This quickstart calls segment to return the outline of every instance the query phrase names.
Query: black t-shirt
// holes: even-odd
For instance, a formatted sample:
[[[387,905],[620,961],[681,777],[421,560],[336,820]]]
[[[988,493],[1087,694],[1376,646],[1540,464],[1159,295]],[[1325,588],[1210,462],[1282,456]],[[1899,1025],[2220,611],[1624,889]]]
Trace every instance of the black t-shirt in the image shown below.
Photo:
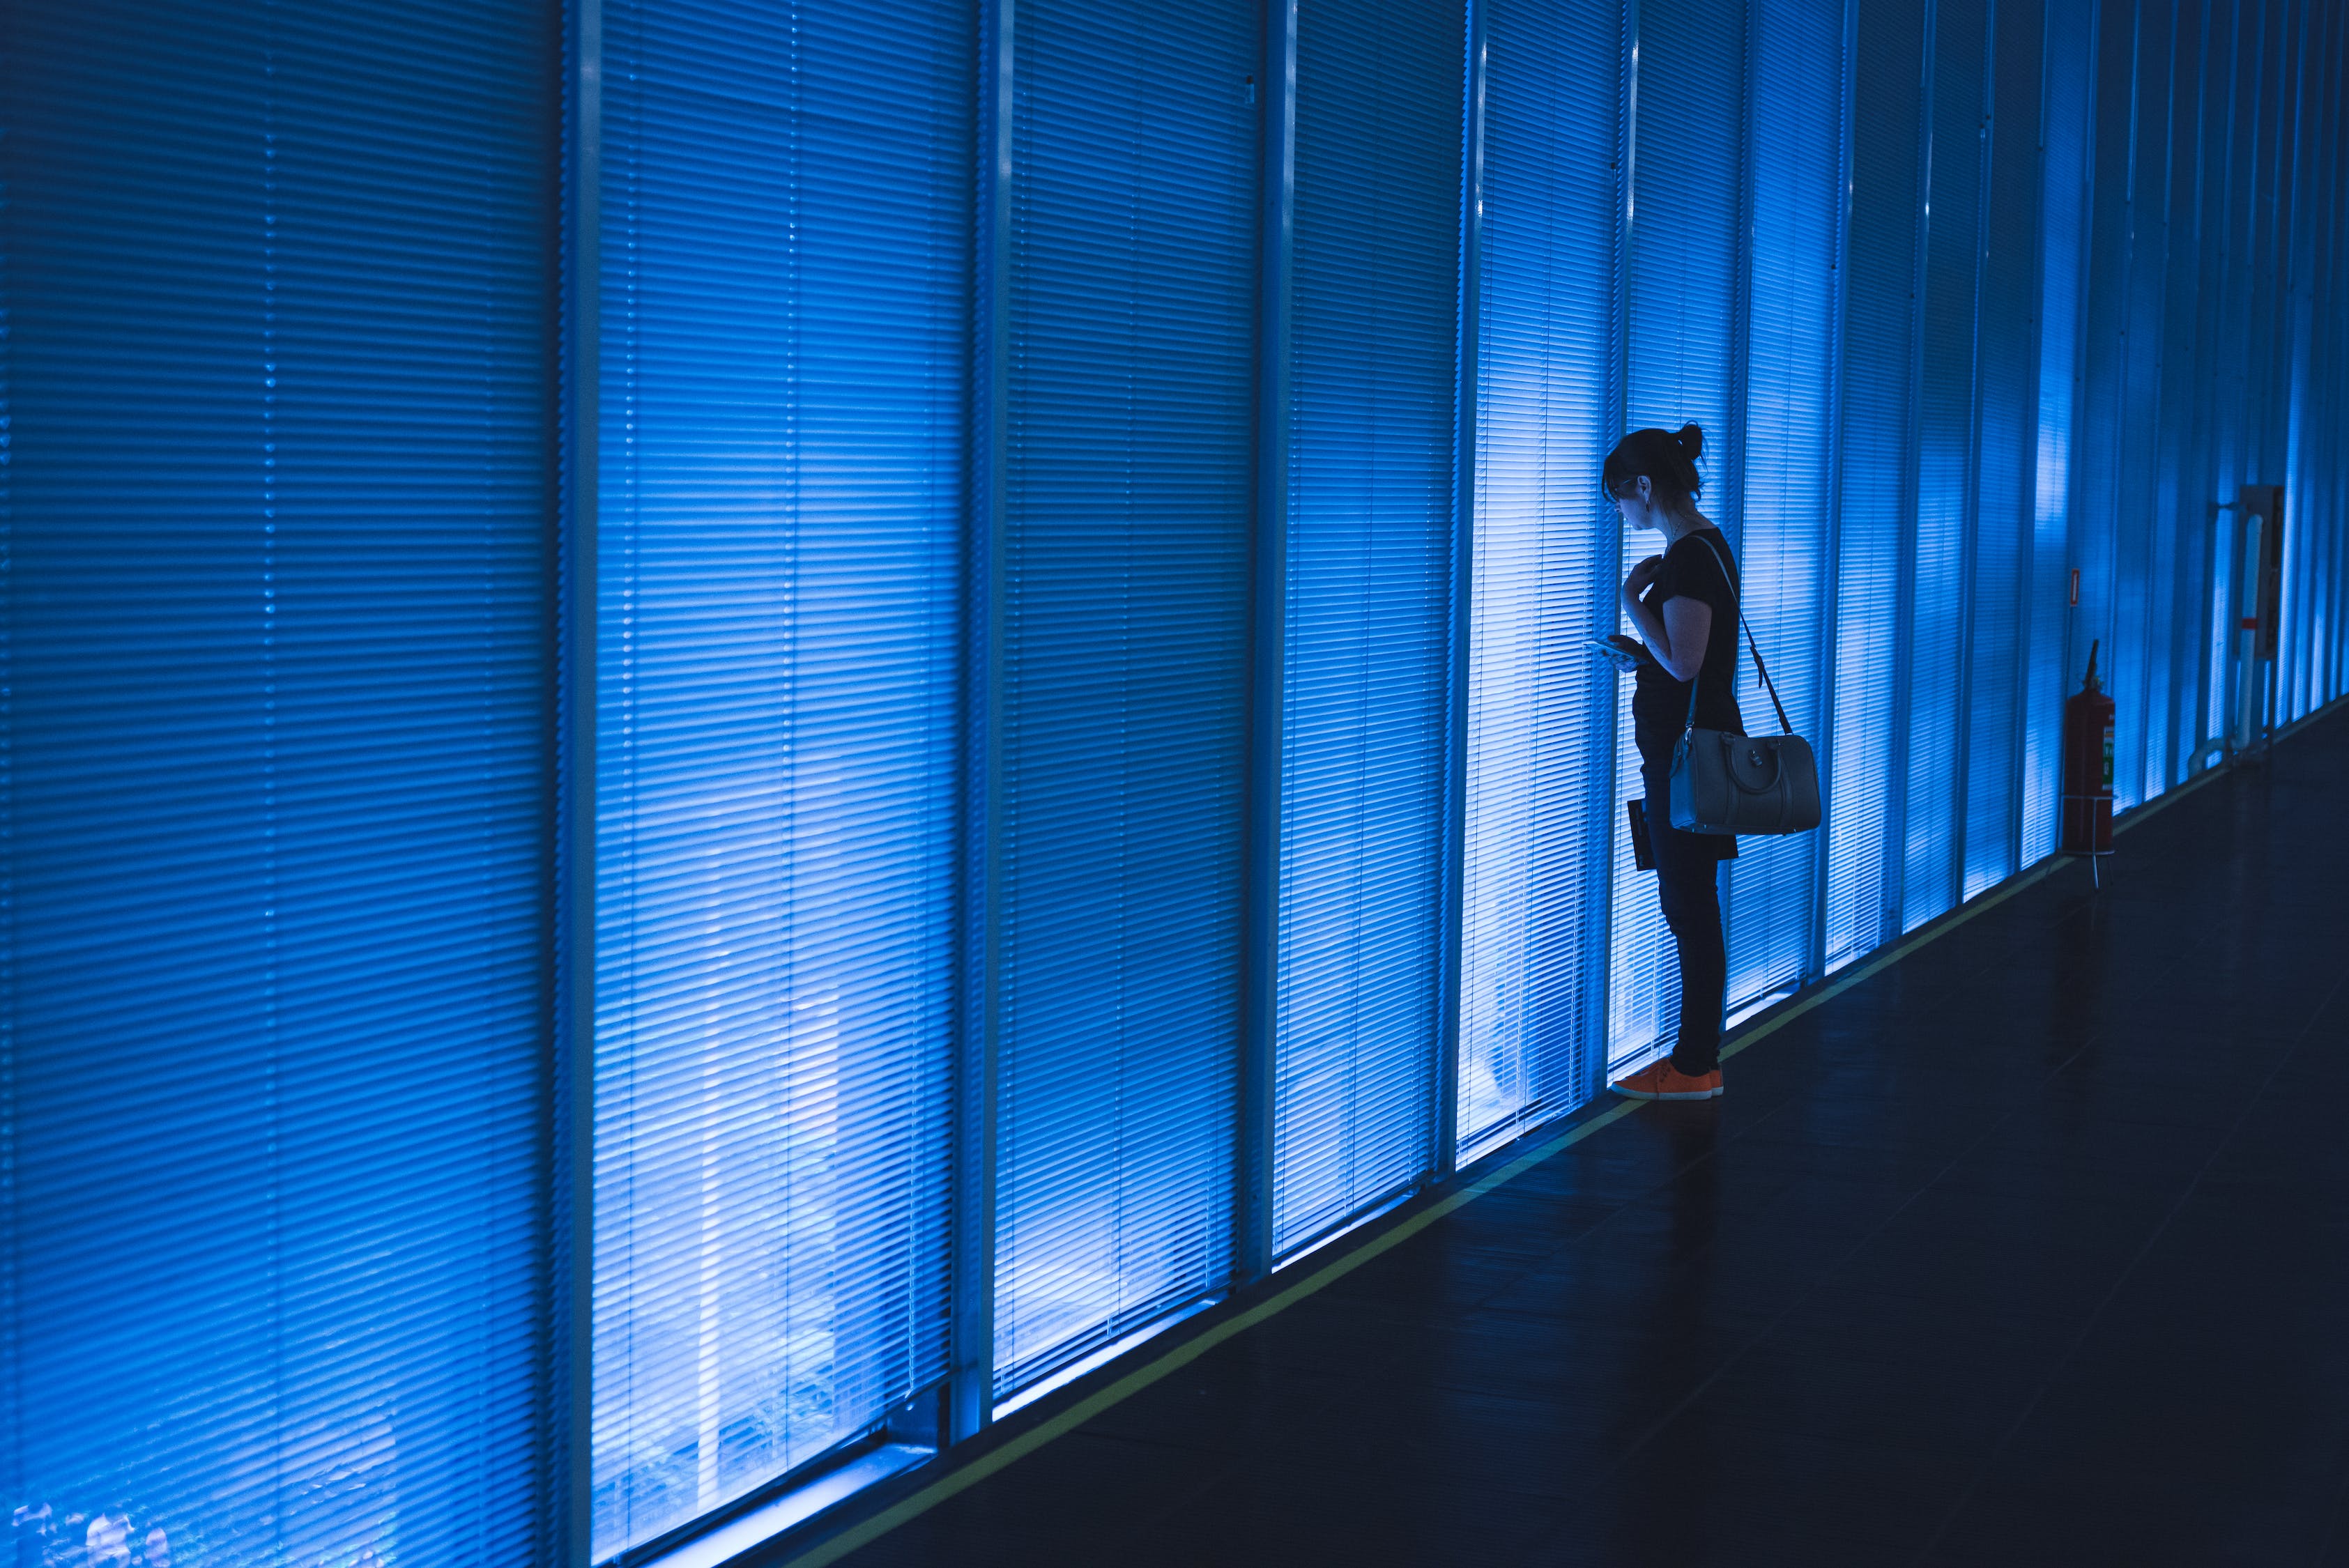
[[[1718,530],[1706,528],[1686,535],[1665,552],[1662,567],[1642,601],[1661,615],[1664,603],[1672,597],[1692,597],[1712,607],[1706,650],[1697,679],[1698,698],[1694,722],[1698,727],[1744,733],[1735,696],[1735,677],[1739,636],[1731,578],[1723,575],[1723,562],[1733,574],[1737,565],[1727,542]],[[1660,665],[1647,660],[1639,667],[1632,706],[1636,731],[1644,755],[1661,742],[1665,757],[1687,721],[1691,685],[1672,678]]]

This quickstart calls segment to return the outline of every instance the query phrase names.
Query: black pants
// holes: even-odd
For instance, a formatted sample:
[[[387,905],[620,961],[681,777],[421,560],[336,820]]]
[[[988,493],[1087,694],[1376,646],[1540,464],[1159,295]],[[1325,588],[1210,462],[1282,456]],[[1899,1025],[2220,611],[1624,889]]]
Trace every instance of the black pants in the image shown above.
[[[1676,944],[1682,990],[1678,1035],[1671,1059],[1678,1071],[1696,1077],[1717,1069],[1726,975],[1726,958],[1716,880],[1723,842],[1718,836],[1696,834],[1672,827],[1670,820],[1669,748],[1661,759],[1643,758],[1642,775],[1647,793],[1647,825],[1658,877],[1661,909]]]

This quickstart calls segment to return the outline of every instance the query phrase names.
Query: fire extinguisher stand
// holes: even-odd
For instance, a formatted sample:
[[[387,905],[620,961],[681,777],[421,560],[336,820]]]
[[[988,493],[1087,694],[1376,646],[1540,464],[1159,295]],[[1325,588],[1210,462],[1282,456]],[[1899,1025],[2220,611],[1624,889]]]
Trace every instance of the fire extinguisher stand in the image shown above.
[[[2096,671],[2100,640],[2093,644],[2082,688],[2066,701],[2064,716],[2063,784],[2060,799],[2059,848],[2064,853],[2090,858],[2097,888],[2101,887],[2100,859],[2112,853],[2116,703],[2102,690]]]

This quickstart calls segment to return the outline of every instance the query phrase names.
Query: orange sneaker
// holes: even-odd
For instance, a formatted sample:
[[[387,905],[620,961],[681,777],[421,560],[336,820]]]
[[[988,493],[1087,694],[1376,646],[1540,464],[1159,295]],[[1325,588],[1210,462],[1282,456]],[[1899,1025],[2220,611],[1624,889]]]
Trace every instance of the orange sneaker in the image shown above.
[[[1700,1076],[1684,1075],[1676,1068],[1668,1056],[1611,1085],[1613,1092],[1638,1100],[1698,1100],[1720,1097],[1723,1091],[1723,1075],[1719,1068]]]

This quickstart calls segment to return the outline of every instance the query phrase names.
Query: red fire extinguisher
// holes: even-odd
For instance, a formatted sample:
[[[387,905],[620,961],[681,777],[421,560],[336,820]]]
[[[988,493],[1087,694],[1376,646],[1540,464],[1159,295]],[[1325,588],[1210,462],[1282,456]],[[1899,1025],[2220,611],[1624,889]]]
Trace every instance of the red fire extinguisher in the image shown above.
[[[2115,756],[2115,702],[2101,689],[2096,672],[2098,643],[2093,643],[2083,687],[2067,700],[2064,715],[2063,770],[2059,848],[2073,855],[2104,855],[2111,853]]]

